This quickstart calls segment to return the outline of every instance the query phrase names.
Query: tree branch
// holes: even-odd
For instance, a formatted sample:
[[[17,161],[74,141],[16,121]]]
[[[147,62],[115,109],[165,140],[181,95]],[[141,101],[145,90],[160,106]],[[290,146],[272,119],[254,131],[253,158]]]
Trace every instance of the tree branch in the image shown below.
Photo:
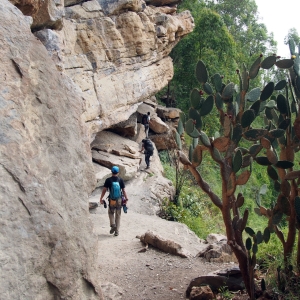
[[[210,198],[215,205],[222,210],[223,205],[221,200],[217,195],[213,193],[210,187],[207,182],[205,182],[198,171],[194,166],[190,165],[188,165],[188,167],[190,171],[196,180],[198,184],[202,189]]]

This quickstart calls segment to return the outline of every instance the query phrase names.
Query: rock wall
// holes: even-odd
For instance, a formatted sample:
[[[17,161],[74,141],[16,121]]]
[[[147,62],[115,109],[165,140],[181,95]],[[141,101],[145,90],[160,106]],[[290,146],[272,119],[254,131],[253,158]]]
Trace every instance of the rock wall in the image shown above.
[[[188,11],[177,15],[175,4],[171,2],[172,7],[147,5],[144,1],[108,0],[88,1],[66,0],[0,0],[0,60],[1,64],[0,81],[0,105],[1,109],[0,138],[0,198],[0,259],[1,271],[0,275],[1,299],[90,299],[103,299],[98,276],[101,272],[95,264],[97,253],[97,238],[93,235],[88,213],[88,196],[97,184],[92,159],[90,144],[98,133],[128,119],[137,112],[139,105],[166,85],[173,75],[173,66],[168,54],[180,38],[192,30],[193,21]]]
[[[0,76],[0,129],[0,221],[0,262],[1,270],[0,275],[1,299],[102,299],[98,275],[100,271],[94,264],[97,254],[97,242],[91,231],[87,201],[88,193],[95,185],[89,146],[89,138],[84,125],[80,120],[83,110],[82,101],[71,80],[57,70],[45,48],[31,32],[29,18],[23,16],[21,12],[7,1],[3,0],[0,4],[0,37],[1,41],[0,54],[1,71]]]
[[[188,11],[176,14],[176,8],[147,6],[143,0],[124,1],[91,0],[93,1],[66,1],[65,16],[62,21],[62,30],[45,29],[36,31],[35,35],[43,42],[59,69],[72,79],[81,92],[84,105],[84,111],[83,118],[89,129],[91,140],[99,132],[127,119],[136,111],[139,104],[162,89],[171,79],[173,75],[172,59],[167,55],[183,36],[192,31],[194,25],[192,17]]]

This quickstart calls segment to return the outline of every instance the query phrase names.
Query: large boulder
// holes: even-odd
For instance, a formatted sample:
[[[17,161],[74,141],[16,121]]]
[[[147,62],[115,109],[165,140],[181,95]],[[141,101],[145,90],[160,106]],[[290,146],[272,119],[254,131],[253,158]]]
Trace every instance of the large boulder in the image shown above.
[[[236,291],[245,289],[245,286],[242,277],[240,269],[236,266],[231,266],[233,267],[222,270],[213,271],[206,275],[197,277],[192,280],[189,285],[186,291],[186,296],[189,297],[192,292],[194,287],[206,285],[210,287],[213,292],[218,292],[221,288],[226,286],[229,291]]]
[[[102,131],[97,134],[94,140],[91,144],[93,161],[109,169],[114,165],[118,166],[120,169],[120,175],[124,180],[128,180],[134,178],[136,173],[139,168],[141,161],[141,156],[139,152],[139,145],[135,142],[122,137],[112,132],[106,131]]]
[[[159,105],[158,105],[156,110],[158,117],[160,117],[163,121],[171,119],[171,120],[175,120],[179,118],[181,110],[176,108],[166,107]]]
[[[166,150],[177,149],[177,144],[174,138],[174,129],[169,129],[166,133],[151,135],[150,137],[151,139],[155,144],[157,148],[157,150]]]

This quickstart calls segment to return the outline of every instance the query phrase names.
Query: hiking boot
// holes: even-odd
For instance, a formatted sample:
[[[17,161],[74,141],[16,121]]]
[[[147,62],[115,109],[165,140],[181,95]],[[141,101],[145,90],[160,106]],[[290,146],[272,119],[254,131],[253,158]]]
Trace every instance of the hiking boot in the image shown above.
[[[120,234],[116,231],[114,234],[114,236],[118,236]]]
[[[114,225],[112,225],[110,230],[110,234],[113,234],[115,232],[116,228],[116,226]]]
[[[149,169],[150,167],[151,166],[147,166],[146,169]]]

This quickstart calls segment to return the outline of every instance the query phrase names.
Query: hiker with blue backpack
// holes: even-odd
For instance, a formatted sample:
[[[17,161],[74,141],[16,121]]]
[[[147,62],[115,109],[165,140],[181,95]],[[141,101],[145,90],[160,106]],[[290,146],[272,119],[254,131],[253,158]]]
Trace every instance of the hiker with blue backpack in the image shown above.
[[[115,237],[119,235],[120,222],[121,216],[121,210],[123,206],[124,213],[127,213],[127,202],[128,200],[123,179],[119,177],[119,167],[113,166],[111,170],[112,176],[106,179],[104,185],[100,198],[100,204],[104,204],[104,208],[107,205],[103,198],[107,190],[109,190],[109,194],[108,198],[109,203],[108,208],[108,213],[110,224],[111,229],[110,230],[110,234],[114,233]]]

